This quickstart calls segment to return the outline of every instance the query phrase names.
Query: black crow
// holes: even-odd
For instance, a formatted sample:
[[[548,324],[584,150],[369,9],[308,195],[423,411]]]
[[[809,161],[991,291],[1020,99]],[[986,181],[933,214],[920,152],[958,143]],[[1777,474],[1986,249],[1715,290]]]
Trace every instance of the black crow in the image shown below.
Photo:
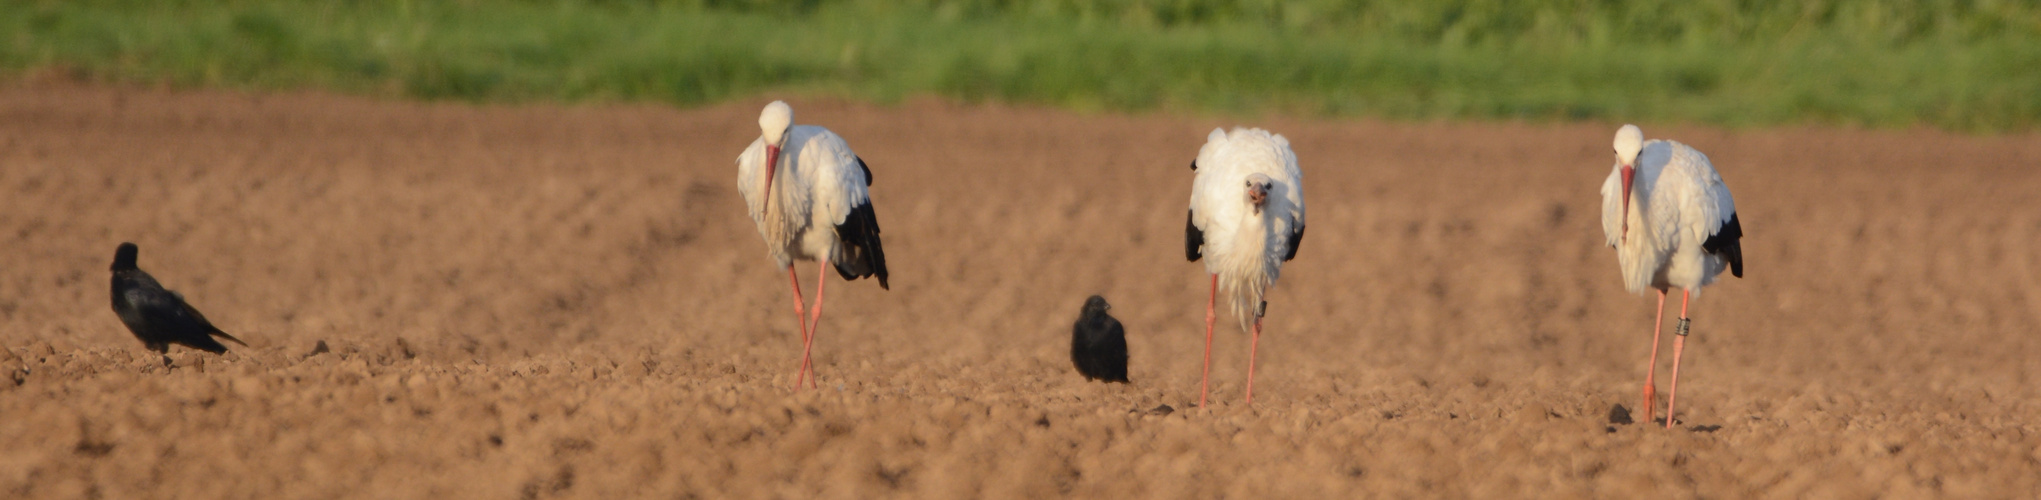
[[[245,343],[213,326],[200,312],[185,302],[182,296],[164,288],[152,276],[136,267],[138,247],[130,242],[119,245],[112,267],[111,292],[113,310],[134,335],[150,350],[167,354],[169,344],[173,343],[214,353],[223,353],[228,349],[212,337],[217,336],[241,345]]]
[[[1094,295],[1087,300],[1083,307],[1081,316],[1074,325],[1071,349],[1072,360],[1079,373],[1088,380],[1127,383],[1127,363],[1129,357],[1122,324],[1108,313],[1111,307],[1102,296]]]

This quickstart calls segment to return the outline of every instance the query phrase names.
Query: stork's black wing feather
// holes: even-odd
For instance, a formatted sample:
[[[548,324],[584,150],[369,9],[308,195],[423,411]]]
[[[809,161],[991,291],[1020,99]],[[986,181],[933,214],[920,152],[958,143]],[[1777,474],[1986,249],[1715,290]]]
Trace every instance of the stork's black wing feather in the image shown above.
[[[876,277],[884,289],[890,290],[887,269],[878,225],[872,203],[868,200],[864,204],[854,207],[843,223],[836,226],[838,236],[846,248],[847,259],[834,265],[846,281],[866,277]]]
[[[1741,254],[1740,242],[1743,232],[1737,214],[1732,213],[1730,219],[1702,244],[1703,250],[1709,253],[1722,256],[1730,265],[1731,273],[1738,278],[1743,277],[1743,258]]]
[[[1299,224],[1294,232],[1289,235],[1287,251],[1283,261],[1289,261],[1294,259],[1296,255],[1304,235],[1305,227],[1303,224]]]
[[[873,174],[866,164],[862,161],[861,157],[854,156],[855,159],[859,167],[862,171],[865,177],[865,182],[866,186],[870,186],[874,181]]]
[[[1203,233],[1194,223],[1194,212],[1187,212],[1186,237],[1186,255],[1188,260],[1194,262],[1200,260],[1201,256],[1201,248],[1204,240]]]

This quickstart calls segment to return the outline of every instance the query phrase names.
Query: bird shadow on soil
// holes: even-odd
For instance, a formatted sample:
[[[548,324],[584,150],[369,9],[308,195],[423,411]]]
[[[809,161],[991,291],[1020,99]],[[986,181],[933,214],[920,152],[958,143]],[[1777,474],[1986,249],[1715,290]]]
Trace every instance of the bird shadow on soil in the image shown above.
[[[1632,425],[1634,421],[1628,409],[1620,404],[1616,404],[1611,407],[1607,417],[1607,422],[1609,426],[1604,429],[1608,432],[1614,433],[1617,425]],[[1685,427],[1689,432],[1710,433],[1718,431],[1723,427],[1720,425],[1694,425]],[[1653,418],[1653,423],[1661,427],[1665,426],[1665,418]]]

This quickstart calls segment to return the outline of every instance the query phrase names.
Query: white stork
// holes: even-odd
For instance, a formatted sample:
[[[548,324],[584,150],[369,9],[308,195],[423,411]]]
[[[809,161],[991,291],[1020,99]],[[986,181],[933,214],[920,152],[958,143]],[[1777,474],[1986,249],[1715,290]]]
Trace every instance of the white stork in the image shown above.
[[[797,391],[805,376],[811,388],[815,386],[811,365],[812,344],[822,311],[823,287],[831,263],[845,280],[876,276],[882,288],[890,289],[880,234],[868,190],[873,178],[869,169],[840,136],[820,126],[792,125],[792,110],[786,103],[777,100],[764,107],[759,119],[762,134],[738,158],[738,187],[773,260],[789,273],[798,325],[802,332],[803,352],[794,383]],[[804,317],[797,275],[791,265],[794,260],[818,260],[818,280],[811,318]]]
[[[1690,324],[1687,310],[1688,298],[1716,280],[1726,268],[1739,278],[1744,274],[1740,243],[1742,231],[1730,191],[1704,154],[1684,144],[1667,140],[1644,141],[1640,128],[1627,124],[1617,131],[1613,144],[1617,163],[1603,185],[1603,225],[1608,244],[1616,249],[1626,290],[1641,294],[1648,288],[1657,290],[1658,304],[1652,348],[1643,394],[1644,421],[1651,422],[1655,398],[1655,365],[1665,300],[1668,289],[1676,287],[1683,291],[1679,321],[1676,327],[1675,356],[1669,393],[1666,428],[1673,426],[1679,362]]]
[[[1245,400],[1251,405],[1255,357],[1261,330],[1261,318],[1266,312],[1265,292],[1277,281],[1283,263],[1294,258],[1305,230],[1305,209],[1301,170],[1286,138],[1260,129],[1235,129],[1230,133],[1218,128],[1212,131],[1191,167],[1195,172],[1186,230],[1186,255],[1189,261],[1203,260],[1213,280],[1205,319],[1206,341],[1199,407],[1204,407],[1209,393],[1209,368],[1216,299],[1222,289],[1230,296],[1232,309],[1242,329],[1252,334]]]

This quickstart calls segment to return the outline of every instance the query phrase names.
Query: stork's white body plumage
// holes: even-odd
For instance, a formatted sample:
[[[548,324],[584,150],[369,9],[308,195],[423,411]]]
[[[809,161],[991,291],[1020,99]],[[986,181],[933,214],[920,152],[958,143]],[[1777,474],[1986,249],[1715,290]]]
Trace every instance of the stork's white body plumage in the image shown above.
[[[1218,276],[1222,293],[1227,295],[1242,330],[1248,331],[1267,288],[1278,280],[1282,264],[1293,255],[1291,237],[1304,227],[1305,209],[1301,171],[1286,138],[1258,129],[1236,129],[1231,133],[1214,129],[1198,156],[1190,203],[1189,224],[1202,231],[1202,259],[1207,272]],[[1255,174],[1268,178],[1267,199],[1263,207],[1254,207],[1243,193],[1243,187]]]
[[[1712,284],[1730,265],[1727,256],[1703,250],[1703,243],[1720,232],[1737,211],[1729,190],[1704,153],[1686,145],[1665,139],[1644,142],[1636,160],[1630,207],[1626,211],[1622,202],[1622,165],[1615,165],[1603,186],[1603,225],[1609,246],[1616,247],[1626,290],[1643,295],[1649,289],[1684,289],[1698,293],[1702,287]]]
[[[844,223],[854,207],[869,204],[870,196],[861,162],[840,136],[820,126],[798,125],[789,127],[769,197],[765,185],[766,144],[763,138],[754,141],[738,158],[739,188],[750,215],[767,245],[769,257],[781,268],[787,268],[794,260],[813,261],[826,256],[833,262],[847,262],[846,248],[835,227]]]
[[[1261,314],[1265,313],[1265,293],[1278,280],[1283,263],[1294,257],[1305,227],[1303,176],[1286,138],[1260,129],[1234,129],[1231,133],[1219,128],[1211,132],[1192,167],[1195,171],[1186,231],[1186,251],[1188,260],[1203,260],[1206,271],[1214,277],[1213,302],[1223,290],[1243,331],[1251,331],[1258,346]],[[1205,393],[1209,392],[1210,336],[1216,313],[1208,303]],[[1251,348],[1247,398],[1251,404],[1254,354]],[[1201,393],[1200,407],[1207,397]]]
[[[1680,360],[1690,324],[1687,313],[1689,299],[1727,270],[1737,277],[1742,277],[1741,226],[1730,191],[1704,153],[1684,144],[1666,140],[1644,141],[1640,128],[1627,124],[1619,130],[1613,143],[1617,162],[1603,186],[1603,227],[1608,244],[1616,250],[1625,288],[1634,294],[1656,289],[1658,297],[1658,314],[1643,393],[1645,421],[1650,422],[1655,405],[1655,368],[1666,292],[1678,288],[1682,293],[1680,319],[1677,327],[1666,427],[1672,427]]]
[[[814,334],[819,325],[827,270],[832,264],[845,281],[875,276],[883,288],[890,288],[877,222],[868,187],[872,181],[871,171],[840,136],[820,126],[793,125],[791,107],[777,100],[763,108],[759,122],[762,134],[737,159],[740,192],[774,263],[788,272],[803,341],[803,354],[794,384],[798,388],[805,376],[813,387],[810,355]],[[818,261],[818,280],[811,318],[804,314],[797,276],[791,265],[794,260]]]

